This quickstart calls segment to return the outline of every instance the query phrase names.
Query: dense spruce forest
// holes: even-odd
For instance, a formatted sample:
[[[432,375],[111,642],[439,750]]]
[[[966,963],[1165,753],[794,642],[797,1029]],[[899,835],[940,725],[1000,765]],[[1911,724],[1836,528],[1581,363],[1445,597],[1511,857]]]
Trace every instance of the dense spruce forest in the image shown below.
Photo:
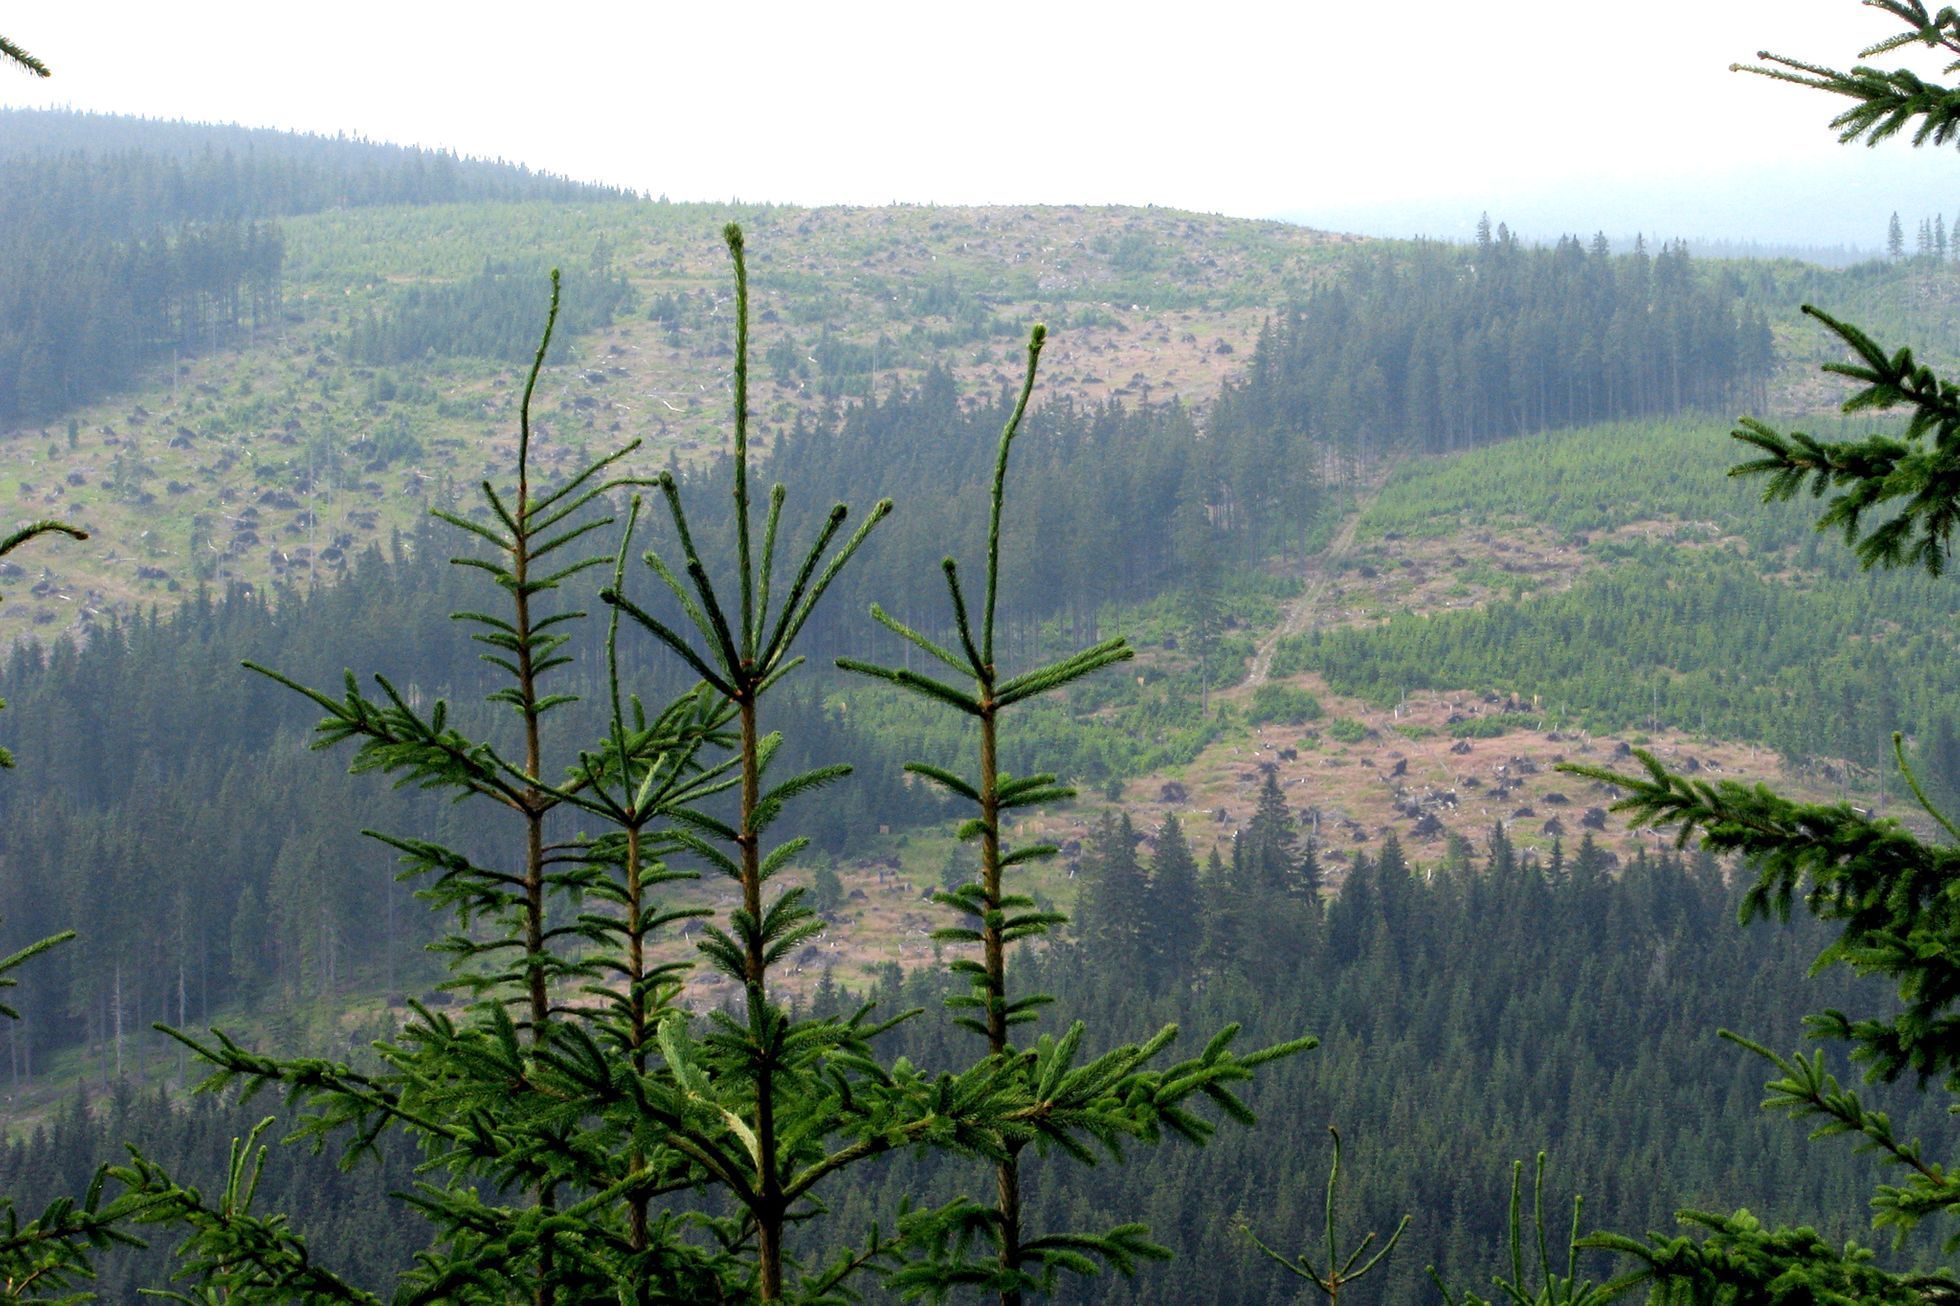
[[[1665,1229],[1678,1206],[1745,1205],[1768,1220],[1840,1212],[1829,1237],[1857,1236],[1873,1163],[1844,1148],[1820,1147],[1758,1108],[1762,1072],[1712,1033],[1724,1025],[1780,1045],[1797,1037],[1802,1012],[1826,1004],[1869,1010],[1882,995],[1842,979],[1800,981],[1819,930],[1735,929],[1733,884],[1711,860],[1662,856],[1615,867],[1587,844],[1546,860],[1520,858],[1500,839],[1456,864],[1415,872],[1393,846],[1357,869],[1323,916],[1304,907],[1272,913],[1268,885],[1250,880],[1251,846],[1236,866],[1183,869],[1201,885],[1195,901],[1128,895],[1127,903],[1084,902],[1072,943],[1016,962],[1026,980],[1093,1025],[1138,1028],[1173,1019],[1196,1029],[1245,1018],[1252,1038],[1314,1030],[1324,1042],[1251,1095],[1265,1125],[1131,1165],[1033,1174],[1034,1203],[1041,1216],[1092,1224],[1108,1212],[1141,1211],[1179,1260],[1129,1282],[1089,1279],[1058,1299],[1083,1302],[1310,1302],[1242,1238],[1242,1224],[1278,1247],[1312,1244],[1327,1161],[1326,1124],[1343,1130],[1351,1182],[1342,1198],[1348,1228],[1386,1230],[1405,1211],[1418,1218],[1369,1300],[1412,1303],[1435,1299],[1423,1266],[1434,1263],[1452,1283],[1477,1283],[1504,1237],[1503,1196],[1511,1160],[1549,1149],[1554,1197],[1584,1194],[1589,1227]],[[123,1093],[83,1120],[72,1103],[0,1154],[0,1188],[35,1203],[84,1184],[90,1166],[130,1137],[209,1184],[229,1142],[268,1108],[169,1103]],[[275,1149],[266,1187],[337,1268],[379,1284],[418,1247],[417,1234],[378,1199],[402,1183],[413,1157],[391,1151],[340,1176],[328,1160],[291,1147]],[[831,1202],[845,1222],[888,1208],[898,1194],[929,1195],[976,1182],[972,1167],[898,1160]],[[1153,847],[1098,846],[1085,875],[1152,886],[1180,873],[1161,830]],[[167,1275],[171,1258],[162,1250],[105,1265],[104,1299],[123,1300]],[[938,1006],[945,982],[923,970],[885,976],[872,991],[887,1007]],[[930,1065],[947,1062],[954,1033],[915,1025],[892,1048]],[[1183,930],[1200,965],[1181,973],[1155,943]],[[1938,1115],[1901,1094],[1901,1130],[1936,1132]],[[820,988],[812,1002],[843,1005],[846,996]]]
[[[1794,1040],[1804,1010],[1825,1004],[1870,1011],[1886,996],[1837,976],[1825,989],[1795,981],[1820,939],[1815,929],[1736,931],[1733,881],[1710,859],[1664,855],[1613,866],[1589,844],[1522,859],[1500,835],[1449,864],[1413,869],[1394,842],[1357,863],[1324,915],[1284,896],[1308,851],[1273,824],[1241,834],[1227,863],[1191,868],[1163,830],[1137,832],[1118,822],[1119,838],[1097,847],[1089,871],[1114,891],[1082,900],[1075,946],[1024,962],[1064,1009],[1101,1024],[1175,1020],[1195,1028],[1243,1017],[1256,1037],[1312,1029],[1324,1042],[1252,1096],[1263,1125],[1139,1166],[1059,1173],[1035,1185],[1042,1206],[1080,1222],[1105,1212],[1140,1210],[1181,1251],[1177,1262],[1132,1284],[1099,1280],[1074,1285],[1061,1299],[1075,1302],[1316,1301],[1317,1293],[1276,1271],[1241,1235],[1245,1227],[1279,1248],[1315,1248],[1331,1123],[1348,1143],[1344,1228],[1386,1234],[1405,1211],[1418,1213],[1397,1257],[1369,1287],[1369,1301],[1434,1301],[1427,1265],[1466,1287],[1484,1280],[1506,1235],[1502,1198],[1511,1162],[1547,1149],[1560,1219],[1568,1194],[1584,1195],[1588,1228],[1667,1229],[1677,1208],[1743,1204],[1769,1221],[1839,1211],[1845,1221],[1826,1236],[1857,1236],[1871,1160],[1819,1146],[1759,1110],[1761,1071],[1712,1032],[1733,1027],[1777,1045]],[[1906,1091],[1891,1096],[1903,1134],[1938,1130],[1935,1111]],[[882,1192],[930,1191],[932,1167],[894,1168]],[[1158,885],[1187,876],[1199,882],[1195,898],[1158,896]],[[909,1002],[929,1001],[933,985],[924,972],[904,990]],[[1913,1245],[1912,1258],[1937,1261],[1931,1240]],[[929,1036],[908,1045],[922,1058],[936,1051]]]
[[[1603,235],[1587,243],[1569,235],[1550,248],[1525,246],[1500,225],[1494,237],[1486,215],[1472,249],[1417,244],[1397,257],[1356,260],[1352,277],[1315,293],[1272,324],[1243,383],[1226,387],[1220,401],[1221,421],[1306,437],[1358,458],[1380,457],[1401,448],[1451,450],[1546,429],[1762,402],[1772,359],[1771,331],[1762,305],[1739,308],[1743,286],[1733,274],[1701,275],[1684,244],[1669,243],[1653,255],[1642,245],[1616,259]]]
[[[972,1059],[972,1033],[954,1020],[1006,991],[971,959],[986,929],[935,938],[926,914],[973,891],[972,853],[948,835],[969,810],[908,762],[956,758],[1052,804],[991,831],[1058,845],[1026,863],[1029,914],[1004,973],[1030,1000],[1016,1041],[1061,1040],[1077,1019],[1108,1040],[1243,1025],[1242,1050],[1318,1036],[1237,1087],[1260,1120],[1193,1146],[1155,1116],[1114,1145],[1130,1162],[1071,1167],[1066,1144],[1022,1153],[1027,1228],[1113,1229],[1068,1251],[1127,1272],[1060,1276],[1058,1302],[1319,1301],[1252,1244],[1308,1247],[1317,1235],[1330,1124],[1347,1140],[1341,1217],[1364,1231],[1416,1219],[1363,1301],[1434,1301],[1426,1268],[1481,1290],[1504,1242],[1510,1163],[1549,1151],[1554,1197],[1584,1193],[1587,1227],[1668,1230],[1680,1207],[1749,1210],[1859,1238],[1876,1162],[1759,1112],[1763,1067],[1712,1035],[1724,1026],[1784,1047],[1818,1007],[1890,1011],[1884,986],[1803,970],[1831,935],[1817,923],[1735,929],[1748,864],[1622,841],[1536,837],[1448,802],[1449,830],[1420,844],[1385,825],[1330,855],[1316,773],[1388,764],[1393,731],[1324,713],[1319,699],[1387,713],[1417,692],[1507,701],[1457,738],[1630,736],[1747,744],[1861,801],[1905,796],[1884,774],[1897,728],[1939,802],[1960,799],[1950,580],[1863,573],[1789,513],[1720,487],[1726,412],[1791,399],[1788,293],[1843,291],[1893,326],[1943,319],[1960,283],[1934,258],[1826,272],[1567,237],[1541,248],[1485,221],[1475,244],[1359,242],[1247,307],[1244,290],[1164,285],[1199,267],[1130,232],[1093,238],[1135,292],[1257,320],[1244,347],[1185,340],[1217,377],[1210,393],[1152,398],[1149,379],[1089,398],[1001,373],[1004,298],[947,274],[909,287],[866,345],[814,310],[758,313],[756,354],[776,401],[754,449],[701,448],[668,429],[669,393],[592,399],[645,338],[702,350],[701,393],[748,405],[747,297],[651,277],[630,239],[647,200],[446,153],[279,133],[0,110],[0,251],[17,271],[0,303],[0,429],[15,458],[76,452],[78,410],[109,395],[149,420],[192,356],[278,365],[327,379],[365,429],[206,417],[176,436],[196,452],[233,440],[270,480],[256,504],[224,501],[189,526],[198,562],[120,608],[6,650],[4,733],[23,766],[0,786],[0,957],[68,927],[80,937],[31,961],[10,1001],[0,1191],[32,1214],[134,1144],[181,1181],[221,1191],[230,1144],[280,1107],[277,1092],[189,1094],[205,1068],[151,1025],[228,1028],[267,1053],[335,1058],[368,1075],[406,1019],[470,1020],[442,958],[483,946],[520,895],[485,891],[452,934],[430,905],[460,866],[496,865],[509,831],[424,795],[440,767],[385,778],[312,750],[318,706],[240,668],[251,661],[334,694],[347,667],[386,675],[393,704],[521,757],[526,721],[497,696],[504,631],[467,643],[450,614],[478,612],[518,464],[503,445],[468,447],[439,422],[513,413],[480,397],[528,362],[561,399],[535,446],[560,474],[608,438],[650,440],[562,524],[614,546],[635,492],[699,505],[692,536],[660,517],[634,539],[704,575],[749,574],[753,540],[717,508],[780,481],[783,539],[823,538],[830,503],[898,505],[796,630],[811,664],[769,697],[776,775],[848,763],[852,774],[784,819],[808,840],[780,865],[816,915],[779,950],[785,1005],[874,1089]],[[431,1153],[378,1126],[344,1171],[304,1146],[273,1147],[259,1207],[289,1213],[320,1264],[384,1299],[453,1210],[432,1198],[412,1220],[388,1196],[428,1179]],[[836,657],[898,657],[900,687],[974,640],[939,558],[986,559],[1000,535],[999,659],[1022,667],[1129,634],[1134,663],[1031,703],[1007,736],[976,748],[951,697],[916,702],[837,670]],[[619,684],[651,706],[688,693],[701,666],[604,637],[598,570],[539,596],[533,617],[572,635],[548,739],[610,739],[629,773]],[[987,1145],[900,1146],[868,1129],[881,1155],[826,1184],[822,1220],[753,1205],[813,1265],[883,1220],[994,1187]],[[708,839],[750,819],[752,792],[705,795],[663,857],[709,881],[674,888],[676,939],[648,965],[694,958],[699,914],[730,907]],[[352,264],[344,231],[316,228],[296,294],[287,220],[372,209],[427,245],[413,274]],[[399,478],[417,517],[314,538],[336,483]],[[100,1299],[132,1302],[182,1268],[169,1231],[99,1258]],[[590,944],[638,914],[584,886],[553,900],[538,922]],[[962,1255],[1001,1226],[956,1210],[928,1256],[941,1285],[982,1282]],[[687,1196],[685,1249],[751,1239],[735,1197]],[[521,1168],[480,1171],[470,1198],[554,1210],[561,1183]],[[698,1028],[760,1030],[754,974],[696,999]],[[635,617],[645,629],[712,629],[722,616],[648,582]],[[1105,302],[1043,290],[1103,348],[1130,330]],[[8,596],[66,597],[36,546],[0,570]],[[637,973],[584,993],[587,1007],[687,1001]],[[1478,547],[1509,535],[1543,540],[1563,570],[1528,575]],[[1434,548],[1487,602],[1391,585],[1431,565]],[[1902,1133],[1938,1133],[1937,1105],[1905,1090],[1878,1093]],[[554,848],[591,848],[591,811],[571,805],[538,822]],[[419,881],[363,829],[443,845]],[[133,435],[112,484],[116,503],[153,507]],[[226,576],[264,531],[281,563],[271,584]],[[1362,612],[1312,604],[1330,578],[1386,596]],[[924,1014],[855,1042],[859,1002]],[[565,249],[504,249],[504,228],[578,233]],[[657,1049],[642,1007],[619,1040],[643,1073]],[[985,512],[1004,475],[1003,428],[1019,433],[1004,517]],[[1198,780],[1208,767],[1237,773],[1237,811]],[[784,287],[822,292],[825,274],[785,257]],[[904,650],[864,614],[874,602],[918,637]],[[545,285],[563,297],[550,349],[537,341]],[[1938,1239],[1919,1236],[1888,1263],[1933,1266]],[[506,1029],[542,1047],[545,1004]],[[1157,1265],[1130,1220],[1177,1256]],[[903,938],[851,941],[866,920]],[[918,1296],[901,1276],[868,1298]]]
[[[295,1010],[384,983],[387,992],[432,982],[429,915],[394,886],[395,856],[360,836],[360,828],[409,828],[406,796],[321,769],[305,744],[310,712],[240,668],[241,661],[274,657],[285,672],[332,684],[349,665],[375,664],[418,695],[457,694],[459,719],[483,726],[494,718],[469,698],[483,685],[475,654],[444,639],[467,591],[467,573],[447,565],[435,535],[427,532],[361,558],[341,585],[268,598],[238,592],[196,598],[173,612],[46,651],[23,645],[9,661],[9,743],[43,762],[0,794],[0,809],[13,837],[0,877],[7,940],[38,938],[84,916],[94,923],[81,940],[45,962],[9,1031],[10,1067],[16,1086],[66,1046],[93,1048],[85,1074],[103,1083],[115,1078],[125,1042],[154,1056],[151,1020],[199,1023],[239,1005]],[[858,779],[806,827],[822,849],[854,847],[882,821],[930,822],[939,810],[900,784],[896,747],[805,695],[783,701],[789,758],[849,753]],[[633,668],[644,694],[680,690],[650,664]],[[238,802],[264,803],[265,819],[243,828],[228,815]],[[568,688],[595,703],[602,685],[589,669]],[[483,848],[483,836],[462,822],[450,833],[462,846]]]

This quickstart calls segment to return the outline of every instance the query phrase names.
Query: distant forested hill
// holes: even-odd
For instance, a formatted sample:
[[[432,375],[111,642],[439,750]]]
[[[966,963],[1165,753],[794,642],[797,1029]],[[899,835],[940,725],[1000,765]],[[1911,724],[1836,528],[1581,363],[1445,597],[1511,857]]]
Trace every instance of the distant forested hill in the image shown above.
[[[210,219],[295,215],[332,207],[533,199],[584,200],[629,198],[630,192],[533,171],[523,165],[461,156],[449,151],[383,143],[352,137],[53,110],[0,108],[0,159],[11,180],[1,201],[10,215],[38,205],[40,199],[12,180],[19,168],[53,166],[53,171],[28,173],[44,179],[61,177],[60,164],[88,160],[121,159],[124,170],[98,197],[135,220]]]
[[[340,207],[528,199],[551,200],[620,198],[620,192],[449,153],[339,138],[50,111],[0,109],[0,257],[9,272],[0,290],[0,424],[47,418],[127,386],[157,359],[181,358],[236,339],[276,318],[281,309],[284,241],[275,219]]]
[[[1774,376],[1763,309],[1785,290],[1780,271],[1746,277],[1681,250],[1614,252],[1599,241],[1532,250],[1499,231],[1485,247],[1349,241],[1299,229],[1149,209],[730,210],[629,200],[425,151],[237,131],[250,147],[12,155],[34,183],[5,201],[24,207],[17,313],[0,327],[0,426],[16,439],[0,489],[19,517],[61,514],[114,541],[50,558],[49,591],[0,612],[0,627],[74,625],[206,582],[291,580],[338,560],[507,463],[512,376],[535,343],[552,266],[564,270],[561,317],[537,414],[568,451],[638,435],[647,445],[631,466],[713,476],[730,368],[727,291],[711,242],[719,223],[739,215],[755,233],[757,435],[785,473],[888,490],[921,522],[970,487],[1031,322],[1051,327],[1035,423],[1059,441],[1029,508],[1069,548],[1043,551],[1045,616],[1163,593],[1213,564],[1242,569],[1305,557],[1357,470],[1388,454],[1485,442],[1616,414],[1646,417],[1752,399]]]

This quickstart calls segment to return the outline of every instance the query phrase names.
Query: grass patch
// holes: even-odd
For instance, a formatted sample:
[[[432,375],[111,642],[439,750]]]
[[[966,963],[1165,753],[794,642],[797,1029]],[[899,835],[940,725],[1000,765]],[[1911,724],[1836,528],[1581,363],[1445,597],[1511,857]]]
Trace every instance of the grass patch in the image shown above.
[[[1325,735],[1340,743],[1349,744],[1359,743],[1368,738],[1371,732],[1364,724],[1352,718],[1343,716],[1332,719],[1322,728]]]
[[[1482,739],[1497,738],[1515,729],[1536,730],[1542,725],[1542,718],[1534,715],[1521,713],[1501,713],[1473,718],[1451,724],[1448,728],[1449,735],[1455,738]]]
[[[1323,714],[1322,706],[1316,698],[1297,686],[1268,682],[1258,686],[1254,691],[1247,712],[1247,719],[1251,724],[1260,725],[1271,723],[1298,724],[1319,719]]]

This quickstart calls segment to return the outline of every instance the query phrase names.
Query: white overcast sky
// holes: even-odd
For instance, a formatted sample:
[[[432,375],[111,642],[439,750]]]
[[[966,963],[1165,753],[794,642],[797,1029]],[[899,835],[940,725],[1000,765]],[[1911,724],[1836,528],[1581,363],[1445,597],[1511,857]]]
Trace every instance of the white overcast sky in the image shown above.
[[[920,0],[903,3],[472,3],[348,0],[336,4],[60,1],[0,7],[0,30],[55,68],[48,82],[0,69],[0,102],[332,132],[445,147],[674,197],[806,203],[1154,203],[1241,215],[1366,224],[1370,213],[1444,214],[1466,230],[1477,208],[1533,212],[1557,195],[1559,224],[1612,231],[1659,219],[1643,209],[1651,197],[1681,233],[1878,241],[1880,231],[1833,233],[1816,223],[1820,200],[1774,193],[1777,180],[1821,168],[1828,200],[1865,187],[1872,205],[1930,214],[1960,199],[1960,160],[1839,148],[1825,126],[1835,101],[1726,70],[1761,47],[1840,66],[1893,27],[1852,0],[1500,0],[1432,7],[1322,0],[1010,4]]]

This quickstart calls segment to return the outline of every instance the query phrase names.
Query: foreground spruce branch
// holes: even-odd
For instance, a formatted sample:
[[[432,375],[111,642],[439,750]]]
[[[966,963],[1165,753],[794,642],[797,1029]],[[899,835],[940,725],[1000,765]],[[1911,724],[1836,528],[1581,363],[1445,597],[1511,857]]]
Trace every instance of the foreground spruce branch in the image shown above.
[[[1003,873],[1051,850],[1002,848],[998,813],[1067,794],[1052,776],[1008,778],[995,765],[999,711],[1130,655],[1118,640],[1021,676],[996,679],[992,638],[1008,451],[1031,396],[1041,333],[1036,329],[1020,404],[998,450],[983,622],[974,634],[954,570],[947,569],[966,660],[881,617],[973,677],[973,693],[860,663],[846,664],[972,707],[983,734],[983,771],[971,784],[936,766],[917,769],[980,805],[964,831],[982,846],[978,882],[944,901],[974,922],[953,932],[983,945],[959,1018],[988,1042],[971,1064],[939,1071],[882,1059],[877,1034],[920,1013],[805,1015],[778,1001],[774,968],[821,925],[798,889],[775,886],[807,841],[775,834],[793,800],[847,777],[842,764],[781,776],[767,709],[800,661],[795,644],[824,596],[892,505],[881,501],[853,528],[841,503],[820,516],[800,547],[786,539],[787,486],[753,494],[748,446],[748,289],[742,232],[724,232],[736,285],[732,520],[702,526],[673,474],[644,482],[613,473],[631,445],[548,487],[532,484],[531,403],[556,315],[556,298],[521,401],[515,490],[482,485],[482,519],[441,512],[479,551],[456,560],[493,580],[497,605],[458,614],[505,681],[487,700],[508,713],[514,745],[465,735],[441,700],[427,706],[383,677],[330,694],[255,666],[322,709],[316,746],[354,745],[353,765],[475,805],[504,832],[503,852],[487,862],[422,838],[376,832],[455,929],[437,945],[471,1005],[456,1017],[419,1006],[372,1066],[264,1055],[223,1034],[176,1034],[211,1067],[207,1089],[277,1090],[300,1112],[299,1132],[359,1165],[385,1132],[406,1132],[428,1158],[404,1205],[429,1223],[433,1246],[390,1291],[351,1283],[319,1263],[280,1216],[254,1213],[257,1136],[236,1147],[223,1194],[209,1198],[140,1155],[115,1172],[146,1220],[184,1232],[180,1271],[198,1300],[341,1302],[840,1302],[868,1275],[911,1297],[976,1286],[1012,1302],[1068,1271],[1123,1270],[1168,1255],[1134,1222],[1098,1233],[1026,1235],[1019,1224],[1019,1165],[1028,1146],[1087,1161],[1127,1140],[1205,1139],[1214,1127],[1201,1104],[1251,1123],[1233,1088],[1263,1063],[1312,1046],[1305,1037],[1237,1057],[1228,1025],[1193,1059],[1159,1065],[1176,1029],[1090,1056],[1080,1024],[1019,1049],[1007,1037],[1045,998],[1008,996],[1004,947],[1059,920],[1003,887]],[[821,1203],[827,1181],[900,1148],[981,1158],[995,1169],[997,1202],[899,1203],[866,1228],[839,1228]],[[734,1008],[697,1016],[676,1003],[685,971],[668,927],[702,912],[662,904],[656,893],[691,865],[731,881],[737,904],[705,927],[698,952],[741,990]],[[568,599],[575,581],[606,566],[602,738],[582,748],[561,743],[583,613]],[[647,707],[622,684],[621,632],[639,632],[695,682],[663,706]],[[628,566],[648,489],[659,495],[668,546],[641,555],[656,584],[637,595]],[[606,556],[570,547],[614,526],[620,543]]]
[[[1248,1227],[1245,1233],[1265,1256],[1284,1267],[1289,1273],[1314,1285],[1328,1300],[1330,1306],[1337,1306],[1344,1287],[1361,1279],[1380,1265],[1392,1252],[1413,1219],[1405,1213],[1387,1240],[1369,1254],[1377,1236],[1373,1230],[1343,1254],[1337,1240],[1336,1201],[1341,1167],[1341,1146],[1339,1132],[1330,1124],[1328,1131],[1332,1139],[1332,1153],[1323,1211],[1323,1242],[1319,1264],[1305,1251],[1289,1257],[1273,1249]]]
[[[1642,751],[1640,775],[1579,766],[1562,768],[1625,791],[1617,807],[1639,824],[1676,827],[1678,842],[1739,855],[1755,874],[1741,917],[1787,916],[1796,900],[1838,930],[1816,965],[1842,964],[1892,981],[1901,1002],[1896,1015],[1860,1018],[1829,1010],[1808,1018],[1811,1037],[1844,1044],[1871,1080],[1911,1079],[1960,1094],[1960,828],[1927,801],[1898,735],[1893,744],[1901,773],[1947,842],[1927,842],[1895,820],[1877,819],[1848,805],[1796,803],[1760,786],[1685,778]],[[1960,389],[1902,349],[1891,352],[1856,327],[1806,305],[1851,350],[1852,360],[1825,368],[1857,386],[1842,407],[1848,413],[1905,410],[1903,432],[1835,442],[1745,418],[1732,435],[1759,454],[1730,474],[1766,477],[1766,501],[1828,496],[1817,529],[1840,531],[1865,568],[1919,567],[1935,577],[1945,572],[1960,511]],[[1596,1234],[1584,1242],[1634,1260],[1635,1268],[1612,1285],[1620,1292],[1640,1289],[1665,1302],[1814,1301],[1915,1304],[1960,1299],[1960,1283],[1946,1275],[1889,1272],[1856,1243],[1836,1248],[1808,1228],[1768,1229],[1748,1213],[1683,1212],[1688,1236]],[[1918,1140],[1897,1137],[1884,1113],[1869,1109],[1827,1069],[1824,1053],[1786,1055],[1731,1034],[1729,1038],[1776,1067],[1764,1106],[1810,1122],[1814,1138],[1848,1134],[1899,1178],[1878,1186],[1871,1200],[1874,1226],[1900,1239],[1929,1220],[1940,1227],[1946,1252],[1960,1248],[1960,1180]],[[1912,143],[1949,143],[1960,133],[1960,90],[1927,81],[1910,70],[1834,69],[1764,52],[1747,71],[1846,97],[1853,103],[1832,121],[1842,140],[1874,144],[1912,128]],[[1960,68],[1960,10],[1931,11],[1916,0],[1866,0],[1906,28],[1862,51],[1863,59],[1919,46],[1940,52],[1948,75]]]
[[[1619,1299],[1645,1280],[1638,1272],[1601,1285],[1581,1277],[1578,1261],[1583,1248],[1604,1245],[1600,1239],[1580,1237],[1584,1199],[1575,1196],[1563,1275],[1554,1263],[1547,1231],[1544,1192],[1547,1156],[1541,1151],[1536,1159],[1531,1226],[1532,1242],[1527,1246],[1521,1200],[1522,1162],[1513,1162],[1507,1226],[1507,1273],[1493,1276],[1492,1285],[1499,1292],[1494,1301],[1465,1290],[1460,1296],[1452,1292],[1432,1267],[1428,1271],[1442,1294],[1446,1306],[1496,1306],[1497,1302],[1518,1306],[1601,1306]],[[1655,1298],[1659,1302],[1702,1301],[1703,1296],[1669,1296],[1665,1290]],[[1535,1269],[1537,1282],[1534,1287],[1531,1271]]]
[[[34,76],[47,79],[52,73],[48,66],[16,43],[4,37],[0,37],[0,61],[10,64]]]

